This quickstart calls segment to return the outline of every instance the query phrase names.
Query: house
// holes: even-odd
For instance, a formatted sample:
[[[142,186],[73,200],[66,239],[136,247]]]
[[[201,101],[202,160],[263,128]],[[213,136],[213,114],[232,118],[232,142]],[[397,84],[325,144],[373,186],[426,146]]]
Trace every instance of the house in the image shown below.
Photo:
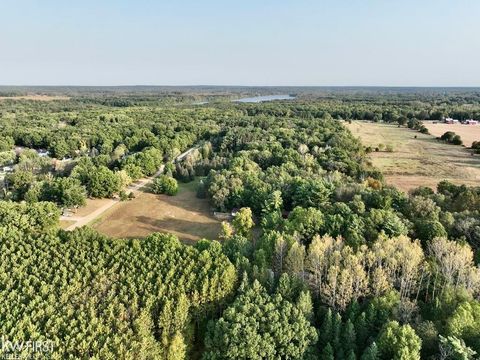
[[[48,151],[44,149],[40,149],[36,150],[36,151],[40,158],[41,157],[48,157],[49,155],[49,151]]]
[[[446,118],[445,121],[445,123],[450,124],[458,124],[459,122],[459,120],[451,118]]]
[[[48,150],[44,149],[35,149],[31,148],[31,149],[35,151],[39,157],[48,157],[50,154]],[[17,156],[21,154],[23,151],[28,150],[30,149],[30,148],[20,146],[16,146],[14,150],[15,150]]]

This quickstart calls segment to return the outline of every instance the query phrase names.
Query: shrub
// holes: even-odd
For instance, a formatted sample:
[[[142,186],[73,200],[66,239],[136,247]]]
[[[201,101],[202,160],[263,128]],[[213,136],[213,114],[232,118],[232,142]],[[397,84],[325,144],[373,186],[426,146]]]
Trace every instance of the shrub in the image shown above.
[[[448,143],[456,145],[462,145],[463,143],[460,136],[451,131],[446,131],[440,138],[440,139],[447,142]]]
[[[425,134],[429,134],[429,133],[428,129],[424,126],[422,125],[419,130],[421,133]]]
[[[171,177],[164,175],[162,175],[158,177],[153,181],[153,192],[157,194],[165,194],[171,196],[176,195],[178,191],[178,185],[177,180]]]
[[[463,141],[462,141],[460,136],[459,135],[455,135],[452,140],[452,144],[457,145],[462,145],[463,143]]]
[[[480,141],[474,141],[471,146],[475,153],[480,154]]]
[[[453,139],[456,135],[455,133],[451,131],[446,131],[440,138],[440,139],[445,141],[451,143]]]
[[[121,192],[120,190],[119,196],[121,201],[127,201],[129,198],[127,193],[123,190]]]

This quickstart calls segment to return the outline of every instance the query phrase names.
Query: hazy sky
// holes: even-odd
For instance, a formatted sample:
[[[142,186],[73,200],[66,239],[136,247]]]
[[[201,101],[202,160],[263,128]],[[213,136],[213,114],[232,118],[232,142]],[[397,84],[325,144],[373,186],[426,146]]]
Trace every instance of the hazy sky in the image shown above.
[[[480,86],[480,0],[246,0],[228,1],[198,0],[194,1],[170,0],[0,0],[0,85],[180,85],[184,84],[253,85],[374,85],[397,86]]]

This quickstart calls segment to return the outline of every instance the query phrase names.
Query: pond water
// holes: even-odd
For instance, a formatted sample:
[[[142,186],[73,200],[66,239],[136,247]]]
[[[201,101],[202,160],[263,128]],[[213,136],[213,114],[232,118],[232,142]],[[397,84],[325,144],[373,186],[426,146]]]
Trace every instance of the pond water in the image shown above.
[[[269,101],[278,100],[284,100],[295,99],[295,96],[292,96],[288,94],[284,95],[269,95],[263,96],[249,97],[232,100],[232,102],[251,103],[256,103]]]
[[[288,94],[284,94],[282,95],[268,95],[262,96],[248,97],[236,99],[231,100],[231,102],[246,103],[256,103],[272,101],[277,100],[288,100],[295,99],[296,97]],[[208,101],[202,101],[200,102],[196,102],[192,104],[194,105],[202,105],[207,104],[210,102]]]

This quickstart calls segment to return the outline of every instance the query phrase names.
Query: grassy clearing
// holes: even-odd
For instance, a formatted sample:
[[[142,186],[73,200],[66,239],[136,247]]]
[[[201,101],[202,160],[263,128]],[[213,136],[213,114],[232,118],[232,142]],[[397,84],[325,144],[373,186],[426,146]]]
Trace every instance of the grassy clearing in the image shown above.
[[[88,198],[86,202],[86,205],[78,208],[74,215],[76,217],[82,217],[87,216],[111,201],[111,199],[102,199]]]
[[[365,145],[375,147],[381,144],[393,146],[394,152],[375,152],[371,154],[372,164],[382,170],[388,183],[396,186],[405,191],[422,185],[434,188],[439,181],[446,179],[458,184],[477,185],[480,178],[480,155],[472,156],[471,152],[461,146],[450,145],[436,140],[434,136],[422,134],[416,131],[394,125],[356,121],[351,124],[346,124],[355,136],[360,137]]]
[[[67,228],[75,223],[75,221],[65,220],[60,220],[59,225],[61,229],[67,229]]]
[[[188,184],[179,183],[180,187],[177,196],[157,195],[146,191],[141,193],[133,200],[117,204],[91,225],[100,232],[109,236],[121,238],[139,238],[144,237],[154,232],[168,232],[176,235],[185,242],[193,242],[202,238],[216,239],[220,229],[220,222],[213,217],[208,200],[196,198],[196,190],[199,178]]]
[[[435,124],[431,121],[424,121],[424,124],[432,135],[439,137],[448,131],[452,131],[459,135],[463,141],[465,146],[470,147],[474,141],[480,141],[480,125],[473,125],[453,124],[437,123]]]

